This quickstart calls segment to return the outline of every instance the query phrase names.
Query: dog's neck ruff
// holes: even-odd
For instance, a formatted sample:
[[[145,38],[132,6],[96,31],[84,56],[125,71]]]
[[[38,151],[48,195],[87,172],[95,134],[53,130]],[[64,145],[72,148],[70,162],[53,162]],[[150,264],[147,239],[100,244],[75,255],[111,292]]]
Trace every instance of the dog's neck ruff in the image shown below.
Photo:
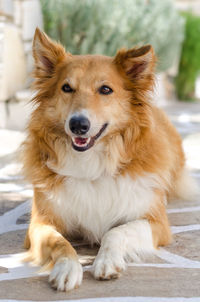
[[[67,147],[68,149],[64,158],[60,159],[58,165],[55,166],[52,162],[47,162],[47,166],[56,173],[63,176],[86,180],[94,181],[103,175],[107,175],[114,176],[117,169],[117,164],[112,161],[105,151],[105,147],[103,143],[100,142],[92,148],[84,152],[80,152],[76,151],[69,146]]]

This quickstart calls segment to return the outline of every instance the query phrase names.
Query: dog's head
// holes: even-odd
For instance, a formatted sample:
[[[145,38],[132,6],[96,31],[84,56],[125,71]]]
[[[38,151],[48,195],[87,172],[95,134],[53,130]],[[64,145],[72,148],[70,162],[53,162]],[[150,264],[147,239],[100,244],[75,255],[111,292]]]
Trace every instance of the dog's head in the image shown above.
[[[35,100],[38,102],[40,110],[40,117],[44,120],[46,127],[63,129],[71,143],[73,149],[77,151],[85,151],[91,148],[104,138],[119,132],[128,127],[130,122],[137,124],[145,124],[145,117],[142,117],[141,111],[147,102],[148,92],[151,91],[153,84],[153,72],[155,59],[151,45],[149,45],[129,50],[120,50],[114,58],[97,55],[72,55],[66,52],[61,45],[52,41],[43,33],[37,29],[35,35],[33,45],[33,53],[35,61],[35,86],[37,93]]]

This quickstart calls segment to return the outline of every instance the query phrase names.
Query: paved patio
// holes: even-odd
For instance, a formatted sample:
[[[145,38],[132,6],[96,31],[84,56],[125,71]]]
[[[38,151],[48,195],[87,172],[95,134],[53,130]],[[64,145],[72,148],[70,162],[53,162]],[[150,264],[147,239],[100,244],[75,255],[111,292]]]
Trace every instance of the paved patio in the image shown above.
[[[147,263],[138,265],[130,263],[128,269],[119,280],[108,281],[95,281],[90,273],[90,267],[98,248],[92,249],[82,243],[74,243],[80,256],[80,261],[85,265],[84,280],[80,288],[68,293],[62,293],[54,291],[47,282],[47,275],[38,274],[38,268],[31,267],[20,262],[20,254],[23,250],[23,240],[29,217],[29,211],[32,193],[31,186],[23,181],[19,173],[20,167],[15,157],[18,147],[25,134],[19,132],[4,130],[0,130],[0,257],[0,301],[45,301],[78,300],[86,301],[90,298],[96,298],[91,301],[101,301],[158,302],[177,301],[181,302],[188,301],[196,302],[200,300],[200,200],[187,202],[179,201],[170,204],[168,208],[169,217],[174,235],[174,242],[168,247],[160,250],[154,259],[148,259]],[[183,144],[187,155],[187,161],[192,173],[200,185],[200,103],[192,104],[175,103],[165,108],[184,140]]]

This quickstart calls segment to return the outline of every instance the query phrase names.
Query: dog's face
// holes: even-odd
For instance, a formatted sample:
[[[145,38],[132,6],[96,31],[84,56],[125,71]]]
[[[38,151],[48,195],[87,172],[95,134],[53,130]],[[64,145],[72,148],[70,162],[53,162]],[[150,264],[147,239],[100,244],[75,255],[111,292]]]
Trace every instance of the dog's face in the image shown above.
[[[35,71],[36,83],[35,85],[38,90],[38,97],[43,117],[49,122],[53,123],[54,127],[58,126],[64,129],[70,141],[72,148],[78,151],[85,151],[91,148],[105,137],[123,129],[128,126],[128,122],[132,119],[137,119],[137,110],[135,107],[135,117],[133,108],[134,104],[141,107],[141,102],[138,103],[138,93],[142,95],[146,91],[151,89],[154,60],[153,54],[151,46],[145,46],[139,49],[134,49],[127,51],[123,50],[118,53],[115,58],[97,55],[75,56],[65,52],[62,46],[53,42],[44,34],[36,30],[33,47],[33,51],[36,67]]]
[[[111,58],[100,56],[72,56],[66,62],[66,67],[64,70],[61,83],[59,86],[60,90],[59,96],[63,104],[63,112],[65,111],[63,118],[65,125],[65,131],[71,138],[73,148],[78,151],[86,151],[103,138],[107,134],[115,129],[121,127],[120,123],[127,120],[126,114],[128,111],[129,103],[124,100],[128,98],[129,93],[123,89],[123,83],[121,78],[119,77]]]

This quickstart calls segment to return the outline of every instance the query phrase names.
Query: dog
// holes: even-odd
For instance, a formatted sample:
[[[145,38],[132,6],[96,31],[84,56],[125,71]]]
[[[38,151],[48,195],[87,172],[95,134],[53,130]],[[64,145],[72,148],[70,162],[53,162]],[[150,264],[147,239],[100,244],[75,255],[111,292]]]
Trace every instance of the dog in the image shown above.
[[[106,280],[118,277],[125,269],[128,261],[142,261],[146,255],[154,254],[158,247],[168,245],[172,237],[166,210],[167,201],[174,197],[188,197],[190,193],[190,180],[185,167],[185,159],[180,136],[163,111],[155,106],[151,100],[154,84],[154,72],[156,59],[151,45],[119,50],[114,58],[100,55],[73,55],[65,51],[62,45],[53,41],[42,31],[36,29],[33,44],[33,55],[35,63],[34,78],[34,87],[36,94],[33,100],[35,106],[27,127],[27,137],[23,144],[22,156],[24,173],[28,181],[32,183],[34,190],[31,219],[25,240],[25,246],[28,250],[29,260],[37,264],[51,269],[49,280],[53,288],[62,291],[68,291],[81,286],[83,270],[75,250],[70,243],[70,238],[82,238],[92,244],[100,244],[100,248],[92,266],[93,276],[99,280]]]

